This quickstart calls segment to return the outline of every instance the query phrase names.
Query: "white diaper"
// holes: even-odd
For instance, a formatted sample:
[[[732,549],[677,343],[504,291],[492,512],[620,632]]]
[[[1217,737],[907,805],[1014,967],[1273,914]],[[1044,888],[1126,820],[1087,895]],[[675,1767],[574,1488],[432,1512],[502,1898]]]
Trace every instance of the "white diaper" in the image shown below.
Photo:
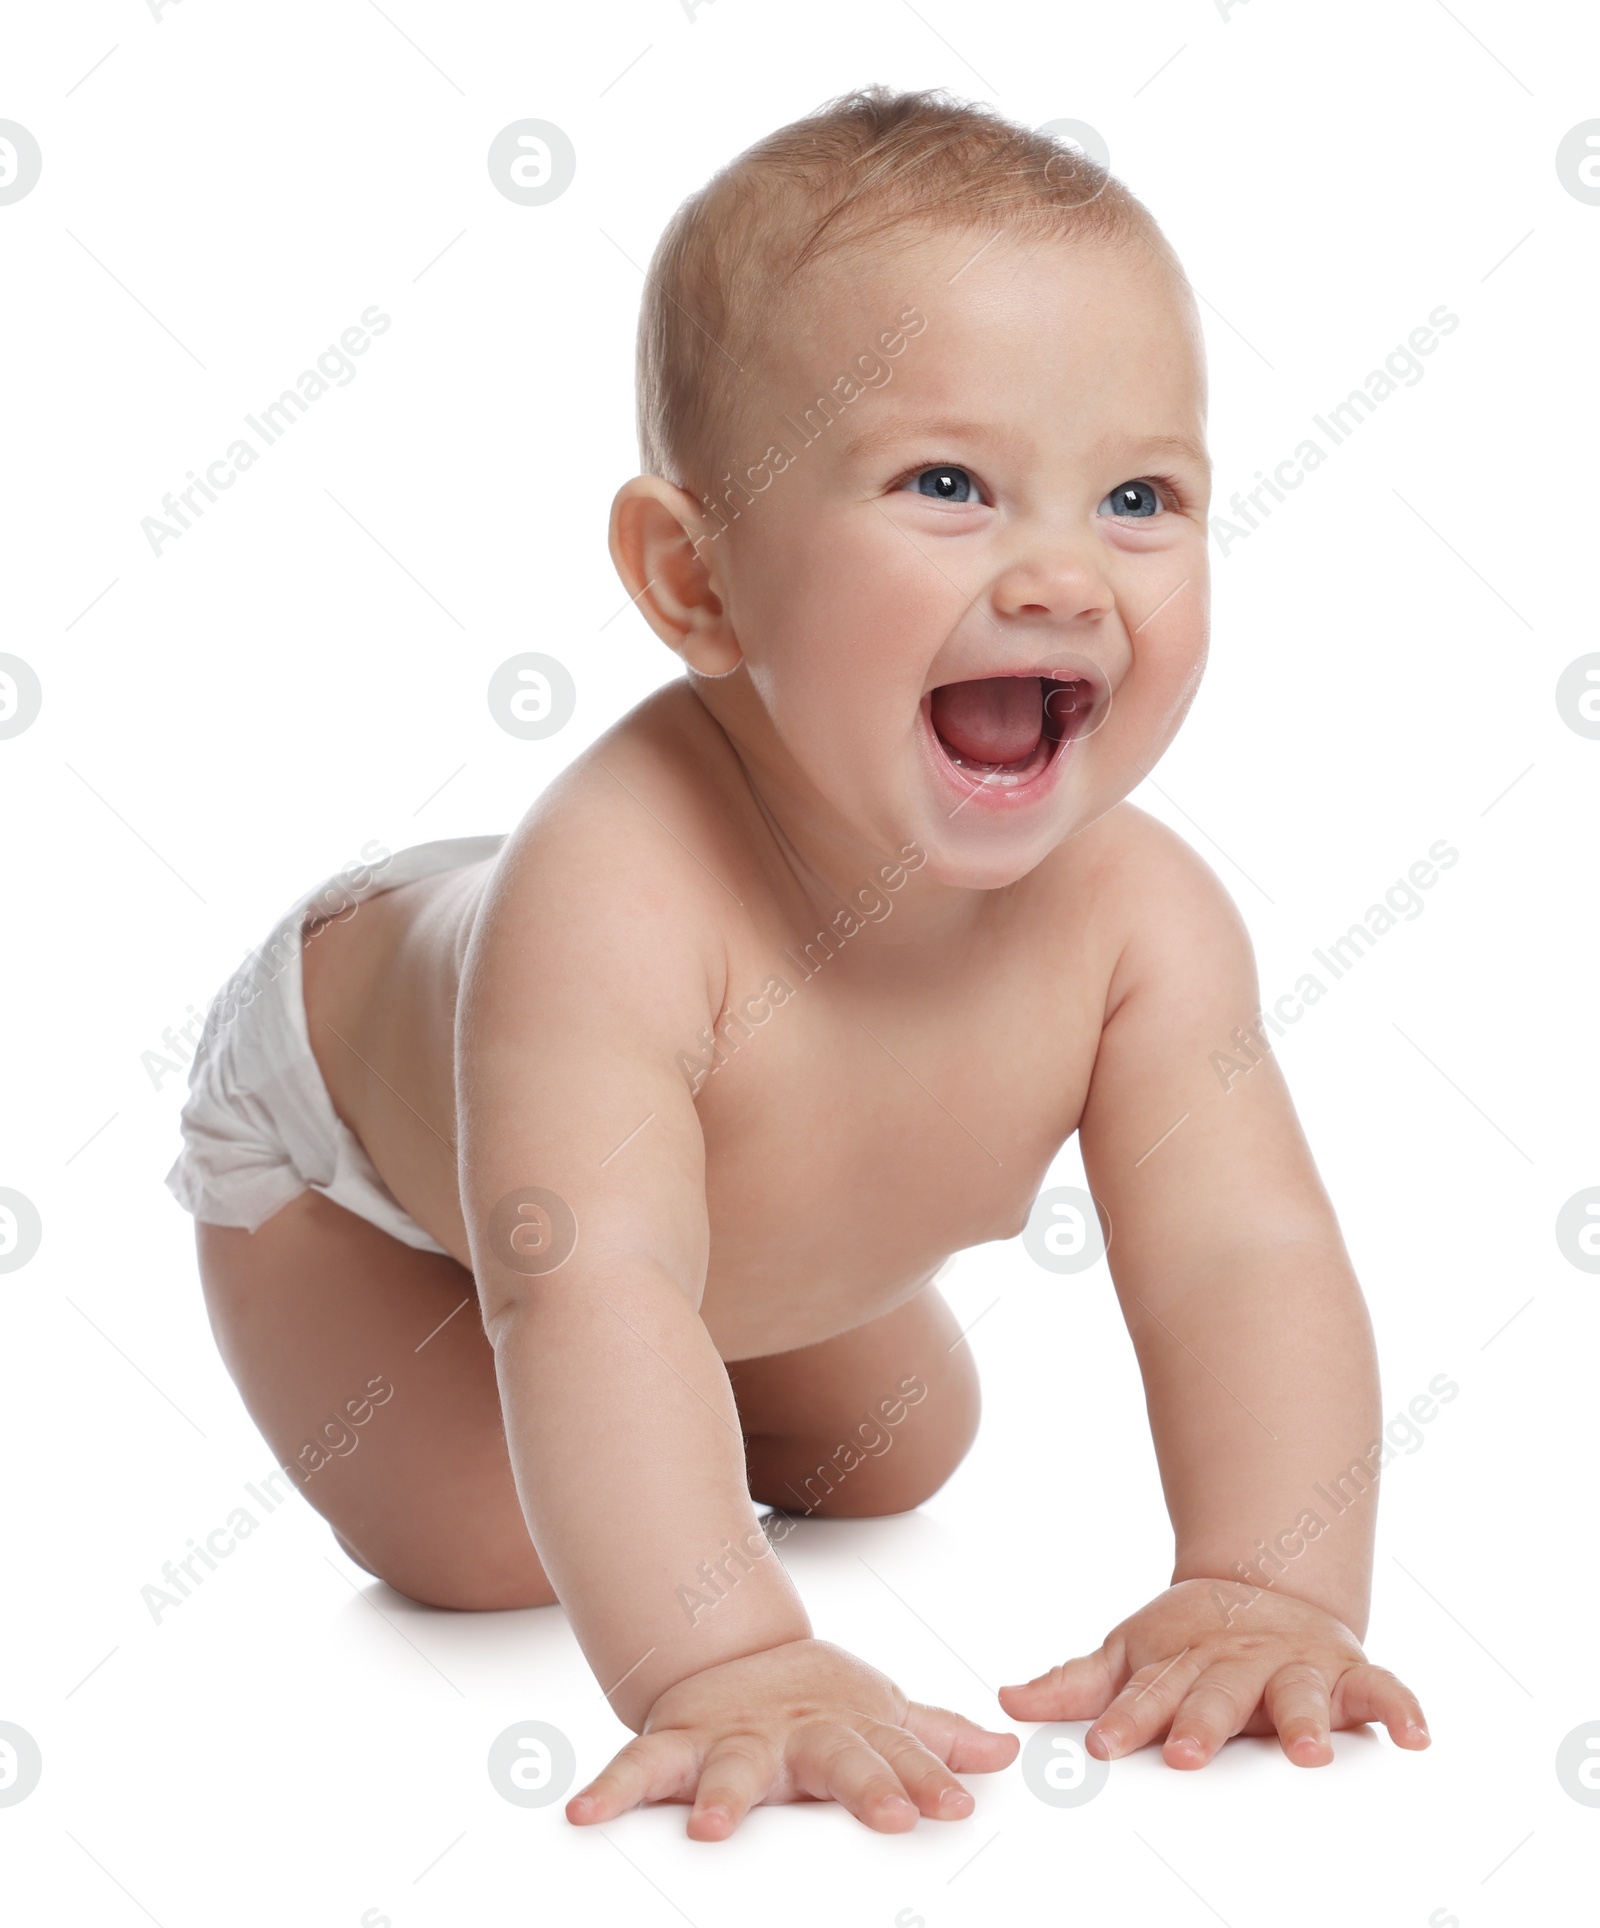
[[[253,1231],[306,1188],[319,1192],[407,1244],[436,1254],[444,1251],[394,1200],[356,1137],[336,1114],[311,1048],[304,1006],[301,960],[303,926],[308,917],[336,915],[367,898],[430,875],[492,858],[505,841],[503,834],[432,841],[353,866],[300,898],[213,999],[189,1076],[189,1094],[180,1114],[184,1147],[164,1182],[183,1206],[199,1220]]]

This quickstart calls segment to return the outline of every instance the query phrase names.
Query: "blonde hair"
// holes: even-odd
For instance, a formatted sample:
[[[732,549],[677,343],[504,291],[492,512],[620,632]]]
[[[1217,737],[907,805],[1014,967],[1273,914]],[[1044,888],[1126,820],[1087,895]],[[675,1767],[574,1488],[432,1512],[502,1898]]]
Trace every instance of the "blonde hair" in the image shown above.
[[[708,485],[747,383],[746,368],[774,314],[793,301],[796,277],[819,260],[908,228],[923,232],[971,229],[1147,246],[1183,280],[1182,271],[1149,211],[1119,180],[1075,146],[937,90],[903,93],[876,85],[838,98],[764,138],[731,161],[679,207],[662,234],[647,276],[637,340],[637,410],[641,466],[708,500]]]

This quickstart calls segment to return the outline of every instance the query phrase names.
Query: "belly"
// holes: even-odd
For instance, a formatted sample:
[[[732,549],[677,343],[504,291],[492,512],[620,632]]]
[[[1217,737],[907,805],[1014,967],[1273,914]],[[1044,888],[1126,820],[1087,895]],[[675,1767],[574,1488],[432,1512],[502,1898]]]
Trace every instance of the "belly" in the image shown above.
[[[707,1201],[712,1237],[702,1316],[724,1358],[752,1357],[814,1344],[888,1313],[915,1293],[954,1252],[1019,1234],[1055,1154],[1077,1123],[1087,1067],[1066,1063],[1059,1078],[1010,1077],[1001,1105],[982,1067],[989,1053],[977,1045],[967,1056],[975,1069],[966,1088],[950,1066],[929,1072],[934,1087],[926,1087],[860,1037],[851,1008],[837,1026],[819,1009],[810,1025],[797,1014],[789,1035],[764,1037],[765,1062],[731,1065],[696,1101],[706,1142]]]

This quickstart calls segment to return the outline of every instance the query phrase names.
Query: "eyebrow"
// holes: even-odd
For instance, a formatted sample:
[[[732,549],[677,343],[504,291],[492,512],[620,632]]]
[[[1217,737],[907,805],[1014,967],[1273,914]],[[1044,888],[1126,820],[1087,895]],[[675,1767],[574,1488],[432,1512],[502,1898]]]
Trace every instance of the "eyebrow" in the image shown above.
[[[1090,453],[1099,456],[1105,456],[1124,446],[1138,450],[1150,450],[1186,456],[1201,467],[1210,468],[1210,457],[1204,446],[1188,436],[1165,434],[1147,434],[1126,436],[1108,435],[1095,444]]]
[[[943,438],[991,442],[995,436],[994,424],[946,419],[913,419],[900,422],[889,421],[865,430],[848,440],[846,446],[849,456],[869,454],[891,445],[918,439],[933,441]],[[1210,457],[1203,445],[1187,435],[1156,434],[1105,435],[1089,450],[1092,457],[1105,458],[1120,448],[1174,454],[1187,457],[1202,468],[1210,469]]]
[[[884,422],[875,427],[864,429],[846,442],[847,452],[851,455],[874,452],[884,447],[911,440],[963,439],[977,441],[994,439],[993,424],[936,418]]]

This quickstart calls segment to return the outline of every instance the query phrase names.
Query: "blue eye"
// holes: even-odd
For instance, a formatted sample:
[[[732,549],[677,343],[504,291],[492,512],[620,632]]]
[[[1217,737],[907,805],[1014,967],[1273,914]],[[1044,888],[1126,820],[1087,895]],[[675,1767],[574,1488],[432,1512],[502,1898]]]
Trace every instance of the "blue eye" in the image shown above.
[[[976,485],[964,469],[949,465],[940,465],[923,470],[903,485],[931,498],[949,502],[962,503],[978,500]]]
[[[1101,501],[1098,512],[1126,519],[1148,519],[1160,512],[1164,505],[1153,484],[1143,479],[1120,484]]]

